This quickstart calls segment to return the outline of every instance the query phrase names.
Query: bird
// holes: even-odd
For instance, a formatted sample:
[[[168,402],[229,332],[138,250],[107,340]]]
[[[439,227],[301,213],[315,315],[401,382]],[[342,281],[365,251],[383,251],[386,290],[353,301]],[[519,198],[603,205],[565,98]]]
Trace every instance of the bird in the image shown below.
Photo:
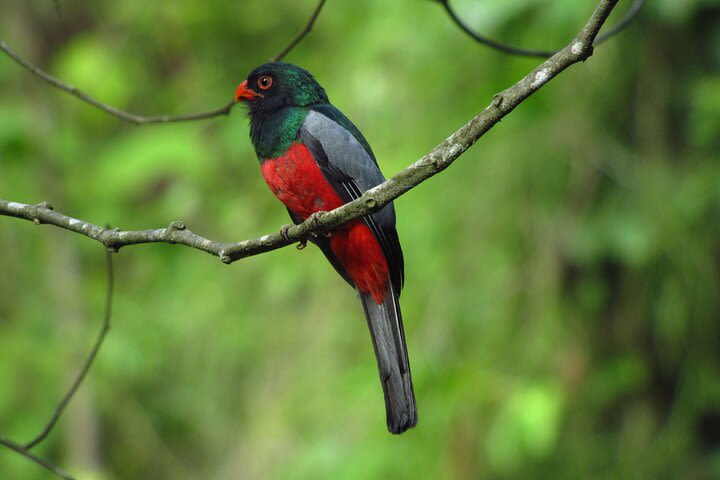
[[[245,104],[250,123],[250,138],[260,163],[262,175],[273,193],[286,207],[292,221],[297,225],[320,212],[332,210],[361,196],[363,192],[385,181],[370,145],[355,125],[331,103],[324,89],[307,70],[290,63],[273,62],[256,67],[236,89],[235,101]],[[311,236],[310,241],[317,245],[340,276],[357,291],[370,332],[385,400],[387,428],[392,434],[400,434],[417,424],[417,411],[399,299],[404,280],[404,259],[395,224],[396,220],[394,207],[391,201],[378,211],[348,223],[328,233]]]

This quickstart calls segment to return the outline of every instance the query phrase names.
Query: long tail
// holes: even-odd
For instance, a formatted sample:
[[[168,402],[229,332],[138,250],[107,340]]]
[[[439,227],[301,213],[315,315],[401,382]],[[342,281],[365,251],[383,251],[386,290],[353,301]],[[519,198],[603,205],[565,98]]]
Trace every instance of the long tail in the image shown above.
[[[401,314],[397,295],[391,284],[383,303],[378,305],[369,293],[365,294],[358,292],[370,330],[376,357],[385,400],[388,430],[394,434],[399,434],[416,425],[417,421],[417,412]]]

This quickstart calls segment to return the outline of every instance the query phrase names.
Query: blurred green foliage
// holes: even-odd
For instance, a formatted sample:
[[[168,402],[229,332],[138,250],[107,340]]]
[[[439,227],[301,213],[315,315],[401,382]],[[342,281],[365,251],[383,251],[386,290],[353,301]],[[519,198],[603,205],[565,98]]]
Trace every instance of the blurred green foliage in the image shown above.
[[[387,433],[373,352],[358,302],[317,250],[286,248],[227,266],[194,250],[166,245],[129,247],[116,255],[117,283],[112,329],[90,375],[51,437],[36,450],[82,479],[375,478],[530,478],[697,479],[720,477],[720,8],[714,0],[649,1],[634,25],[524,103],[447,171],[397,200],[399,233],[405,250],[407,279],[402,301],[420,416],[418,427],[399,438]],[[286,213],[261,179],[241,107],[227,117],[193,123],[137,127],[118,120],[44,84],[6,58],[0,56],[0,197],[29,204],[45,200],[78,219],[130,229],[157,228],[179,218],[203,236],[230,241],[263,235],[287,222]],[[6,0],[0,5],[2,38],[29,59],[105,102],[141,114],[177,114],[210,109],[226,103],[245,74],[280,50],[301,29],[316,2],[288,0],[269,2]],[[488,104],[494,94],[534,68],[538,60],[508,57],[475,44],[451,24],[435,2],[366,0],[328,3],[313,31],[286,59],[312,70],[334,101],[366,134],[387,176],[410,164]],[[62,230],[0,217],[0,432],[22,442],[38,432],[77,370],[99,329],[105,289],[103,252],[97,243]],[[597,3],[590,0],[476,2],[456,0],[453,4],[468,22],[496,38],[533,48],[561,47],[576,33]],[[47,472],[10,451],[0,451],[0,479],[49,479]],[[616,21],[631,2],[623,1],[611,19]]]

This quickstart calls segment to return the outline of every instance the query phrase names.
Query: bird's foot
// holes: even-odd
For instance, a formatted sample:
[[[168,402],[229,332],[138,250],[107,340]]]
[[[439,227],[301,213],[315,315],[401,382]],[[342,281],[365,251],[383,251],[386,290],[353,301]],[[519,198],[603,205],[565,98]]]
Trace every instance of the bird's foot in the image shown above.
[[[286,241],[290,241],[288,234],[288,230],[294,225],[287,224],[282,226],[279,233]],[[303,250],[306,246],[308,241],[304,239],[299,242],[295,247],[299,250]]]
[[[311,229],[316,229],[321,218],[326,212],[324,211],[318,211],[311,214],[306,220],[306,222],[309,222]],[[316,233],[311,234],[314,238],[318,238],[320,234]],[[329,234],[324,232],[321,234],[329,238]]]
[[[294,225],[286,224],[281,227],[279,234],[283,237],[284,240],[289,242],[290,240],[288,233],[289,229]]]
[[[317,228],[319,220],[320,220],[323,215],[328,212],[322,211],[318,211],[313,213],[306,219],[306,222],[310,222],[312,229]]]

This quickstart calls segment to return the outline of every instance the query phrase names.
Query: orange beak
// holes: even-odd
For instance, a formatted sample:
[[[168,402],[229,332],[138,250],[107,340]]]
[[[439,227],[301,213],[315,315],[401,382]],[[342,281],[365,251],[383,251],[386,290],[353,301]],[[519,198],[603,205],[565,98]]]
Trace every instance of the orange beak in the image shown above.
[[[262,95],[248,88],[247,84],[247,80],[239,85],[236,91],[235,96],[235,101],[238,102],[244,100],[254,100],[255,98],[262,97]]]

